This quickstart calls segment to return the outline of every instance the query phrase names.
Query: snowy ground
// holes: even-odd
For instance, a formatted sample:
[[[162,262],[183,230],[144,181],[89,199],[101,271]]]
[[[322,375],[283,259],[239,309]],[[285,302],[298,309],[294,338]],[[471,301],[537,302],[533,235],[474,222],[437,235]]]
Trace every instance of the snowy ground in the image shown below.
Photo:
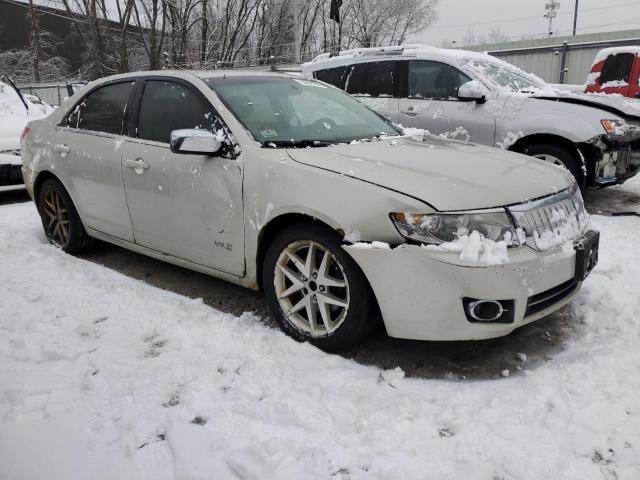
[[[214,310],[204,303],[157,288],[86,260],[70,257],[46,244],[32,203],[0,206],[0,399],[0,479],[276,479],[425,479],[639,479],[640,473],[640,303],[638,295],[640,280],[640,217],[592,217],[602,234],[600,264],[565,315],[573,324],[547,361],[535,362],[521,354],[516,368],[490,379],[466,381],[457,376],[425,380],[405,377],[400,370],[381,370],[296,343],[247,314],[239,317]],[[617,189],[637,198],[639,181]]]

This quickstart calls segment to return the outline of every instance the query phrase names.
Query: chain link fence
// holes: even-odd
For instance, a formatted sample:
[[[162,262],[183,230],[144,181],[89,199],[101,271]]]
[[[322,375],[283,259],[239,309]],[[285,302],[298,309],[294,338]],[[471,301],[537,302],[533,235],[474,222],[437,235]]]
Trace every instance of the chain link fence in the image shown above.
[[[43,101],[53,106],[58,106],[75,90],[69,90],[69,87],[73,89],[76,84],[72,84],[64,82],[56,83],[46,82],[48,83],[37,83],[18,85],[18,87],[22,94],[26,94],[35,95]]]

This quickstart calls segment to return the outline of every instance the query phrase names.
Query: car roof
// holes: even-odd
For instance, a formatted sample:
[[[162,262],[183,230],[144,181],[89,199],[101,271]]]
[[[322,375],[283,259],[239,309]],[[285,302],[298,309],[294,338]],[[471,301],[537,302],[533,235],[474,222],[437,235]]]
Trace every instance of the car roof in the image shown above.
[[[133,72],[122,74],[113,75],[99,79],[96,83],[102,83],[115,80],[121,80],[134,79],[142,77],[165,77],[181,78],[187,80],[191,80],[195,77],[205,80],[212,78],[237,77],[262,77],[267,76],[271,77],[292,78],[295,73],[265,71],[259,70],[231,69],[193,70],[163,69],[165,70],[145,71]]]
[[[475,59],[487,62],[500,62],[497,58],[484,53],[455,49],[444,49],[421,44],[406,44],[408,45],[363,48],[359,48],[341,51],[336,54],[325,53],[302,65],[302,70],[305,74],[322,69],[378,60],[382,58],[386,60],[391,59],[401,60],[410,59],[421,59],[441,61],[447,63],[457,63]]]
[[[606,59],[612,55],[616,55],[622,53],[630,53],[640,55],[640,46],[624,46],[620,47],[611,47],[600,50],[596,56],[593,63],[595,64],[600,62]]]

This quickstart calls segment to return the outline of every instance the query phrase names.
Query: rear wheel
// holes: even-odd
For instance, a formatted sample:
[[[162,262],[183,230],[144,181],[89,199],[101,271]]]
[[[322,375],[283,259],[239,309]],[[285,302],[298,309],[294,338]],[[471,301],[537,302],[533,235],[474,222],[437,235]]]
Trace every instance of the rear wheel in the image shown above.
[[[572,152],[564,147],[552,144],[537,144],[526,148],[524,153],[547,162],[564,167],[570,171],[576,180],[581,189],[584,187],[585,178],[585,174],[580,163],[576,152]]]
[[[58,180],[51,178],[44,182],[39,192],[37,200],[37,206],[45,233],[50,243],[71,254],[79,253],[87,249],[93,241],[86,233],[73,202],[63,186]]]
[[[342,248],[340,238],[331,230],[315,224],[304,224],[289,227],[276,236],[268,248],[263,268],[263,284],[266,296],[281,328],[298,341],[307,341],[324,350],[335,351],[350,347],[361,341],[375,324],[376,308],[367,280],[355,262]]]

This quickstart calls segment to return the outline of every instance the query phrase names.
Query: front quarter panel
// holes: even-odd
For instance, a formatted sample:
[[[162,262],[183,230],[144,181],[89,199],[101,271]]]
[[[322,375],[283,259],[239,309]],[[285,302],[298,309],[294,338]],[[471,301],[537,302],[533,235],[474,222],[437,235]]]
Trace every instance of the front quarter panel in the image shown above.
[[[602,110],[585,106],[532,98],[520,98],[512,101],[513,105],[512,110],[496,108],[494,114],[497,118],[496,135],[496,145],[506,142],[515,135],[519,138],[537,134],[546,134],[558,136],[577,144],[585,142],[605,133],[599,121],[606,118],[615,118],[616,116]]]
[[[299,163],[291,159],[285,149],[270,149],[255,147],[246,152],[250,160],[246,162],[244,194],[247,279],[250,284],[255,279],[259,234],[274,219],[287,214],[302,214],[322,222],[335,230],[339,230],[355,241],[378,241],[393,244],[405,243],[389,219],[389,213],[396,211],[433,213],[432,209],[425,204],[408,196],[344,175]],[[317,148],[318,155],[322,155],[323,148]]]

